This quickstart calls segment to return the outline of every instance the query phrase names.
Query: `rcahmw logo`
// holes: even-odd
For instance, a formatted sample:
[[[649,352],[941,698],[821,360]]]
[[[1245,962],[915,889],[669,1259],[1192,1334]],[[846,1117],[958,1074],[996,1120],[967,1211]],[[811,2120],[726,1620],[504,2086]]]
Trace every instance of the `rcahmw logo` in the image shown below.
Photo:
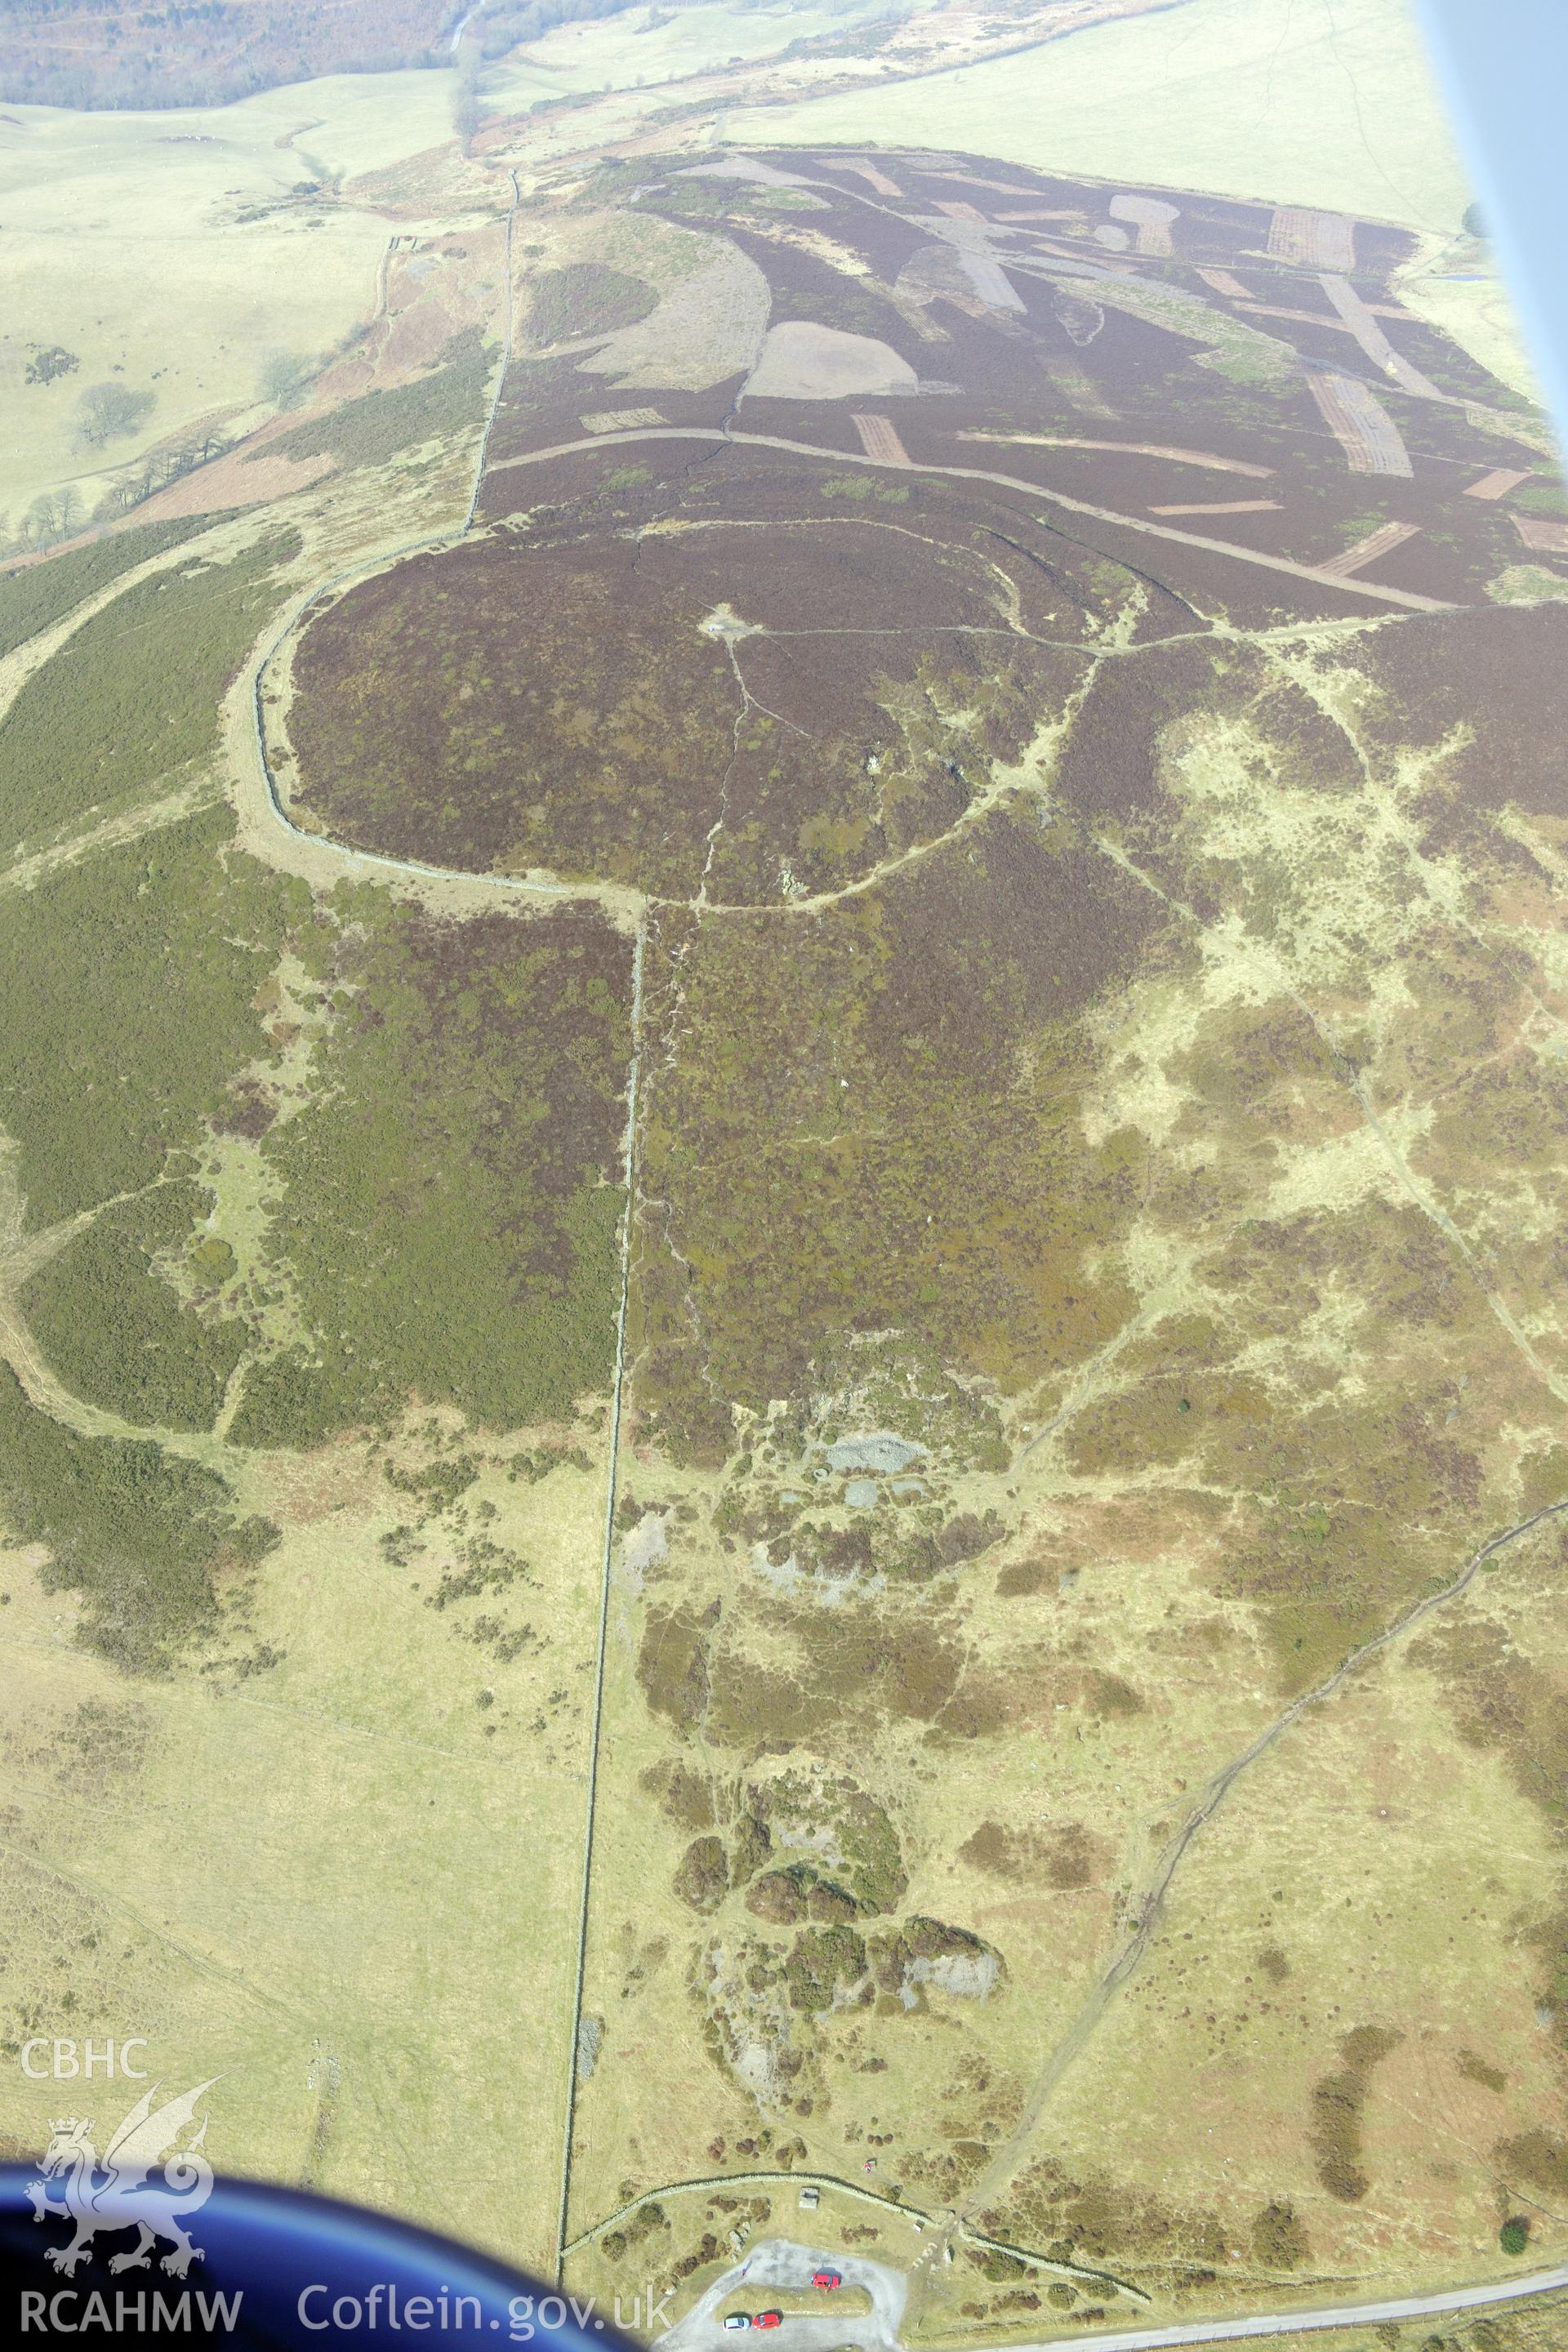
[[[135,2228],[137,2243],[110,2258],[110,2273],[150,2267],[153,2248],[164,2239],[172,2248],[162,2259],[162,2270],[181,2280],[202,2253],[187,2233],[181,2218],[197,2212],[213,2191],[214,2171],[201,2150],[207,2120],[182,2145],[195,2120],[197,2105],[217,2078],[212,2079],[155,2106],[159,2085],[145,2092],[112,2132],[100,2161],[92,2139],[92,2120],[69,2117],[56,2120],[28,2194],[37,2223],[66,2222],[75,2229],[69,2244],[45,2248],[45,2260],[68,2278],[89,2254],[96,2235]]]
[[[143,2054],[148,2045],[145,2037],[133,2037],[117,2042],[113,2037],[102,2041],[37,2037],[24,2043],[19,2055],[22,2071],[33,2080],[89,2078],[100,2072],[111,2079],[118,2074],[129,2079],[146,2080],[148,2069],[132,2064],[132,2053]]]
[[[19,2296],[21,2333],[58,2334],[192,2333],[194,2326],[232,2333],[238,2324],[243,2291],[229,2294],[184,2291],[169,2294],[158,2290],[116,2291],[110,2296],[96,2290],[87,2294],[67,2289],[47,2296],[43,2291],[24,2290]]]

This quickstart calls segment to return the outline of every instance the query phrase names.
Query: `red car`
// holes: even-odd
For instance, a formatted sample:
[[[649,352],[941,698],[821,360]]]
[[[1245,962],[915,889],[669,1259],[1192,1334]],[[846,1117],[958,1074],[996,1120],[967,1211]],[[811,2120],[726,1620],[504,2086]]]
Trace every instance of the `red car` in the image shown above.
[[[826,2291],[837,2290],[842,2284],[842,2275],[835,2271],[820,2270],[812,2274],[810,2284],[815,2288]]]
[[[758,2312],[752,2318],[752,2326],[761,2329],[777,2328],[782,2323],[783,2314],[776,2310]]]

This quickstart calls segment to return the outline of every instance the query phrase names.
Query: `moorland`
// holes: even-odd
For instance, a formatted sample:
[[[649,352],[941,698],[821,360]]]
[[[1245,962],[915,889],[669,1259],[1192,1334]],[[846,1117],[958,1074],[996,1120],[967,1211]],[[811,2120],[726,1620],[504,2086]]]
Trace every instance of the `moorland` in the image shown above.
[[[234,2166],[458,2221],[416,2185],[465,2163],[464,2231],[589,2293],[716,2282],[740,2232],[799,2233],[797,2176],[821,2184],[813,2237],[909,2270],[908,2340],[957,2345],[1515,2279],[1560,2255],[1568,2025],[1561,1673],[1568,1372],[1558,1276],[1564,1103],[1563,693],[1568,521],[1549,427],[1521,385],[1407,296],[1432,233],[1393,210],[1097,173],[969,145],[697,137],[722,59],[660,121],[564,97],[343,174],[336,202],[383,255],[363,332],[89,532],[59,524],[0,578],[4,1229],[0,1258],[11,2041],[51,2023],[149,2032],[168,2069],[244,2074],[211,2144]],[[1443,2347],[1531,2344],[1545,2311],[1442,2322]],[[3,2126],[26,2149],[50,2093],[11,2084]]]

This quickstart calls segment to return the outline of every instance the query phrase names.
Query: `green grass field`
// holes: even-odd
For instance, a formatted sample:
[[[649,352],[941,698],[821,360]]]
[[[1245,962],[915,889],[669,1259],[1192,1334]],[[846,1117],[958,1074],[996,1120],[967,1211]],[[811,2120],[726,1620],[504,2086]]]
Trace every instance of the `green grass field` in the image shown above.
[[[721,122],[724,142],[795,144],[870,140],[995,155],[1041,169],[1342,210],[1455,233],[1470,196],[1405,0],[1185,0],[1187,5],[1094,27],[1020,54],[897,86],[781,107],[737,110]]]
[[[452,78],[434,71],[344,75],[268,91],[228,107],[164,114],[14,107],[0,160],[0,214],[7,237],[7,305],[0,373],[6,411],[7,470],[0,513],[14,528],[35,494],[75,480],[89,509],[95,505],[104,474],[199,421],[222,417],[227,428],[258,423],[269,408],[258,383],[264,360],[274,352],[305,358],[329,351],[372,312],[389,227],[384,215],[340,196],[331,181],[379,169],[437,146],[451,136]],[[112,377],[156,400],[141,428],[99,450],[81,447],[73,430],[81,390]],[[78,366],[51,383],[26,383],[21,357],[33,345],[63,347]],[[301,185],[320,192],[315,205],[300,200]]]
[[[0,1869],[10,1963],[0,1994],[0,2039],[47,2030],[151,2036],[146,2061],[173,2089],[221,2075],[207,2103],[209,2154],[224,2171],[312,2187],[420,2221],[541,2271],[552,2261],[564,2094],[584,1795],[581,1709],[593,1653],[603,1462],[512,1485],[493,1465],[464,1500],[500,1544],[528,1558],[531,1580],[524,1603],[542,1638],[509,1664],[475,1645],[475,1603],[437,1614],[417,1588],[423,1564],[396,1570],[379,1542],[409,1505],[355,1454],[307,1465],[269,1457],[246,1486],[244,1510],[274,1520],[282,1538],[259,1559],[215,1559],[223,1615],[199,1654],[208,1670],[132,1675],[70,1640],[78,1596],[60,1583],[43,1591],[26,1553],[7,1553],[0,1574],[8,1831]],[[0,2133],[26,2157],[43,2148],[61,2091],[10,2064],[0,2078]],[[158,1471],[171,1521],[146,1516],[145,1538],[171,1559],[210,1490]],[[53,1427],[17,1433],[14,1393],[0,1372],[0,1449],[44,1444],[83,1468],[95,1459]],[[130,2097],[93,2105],[101,2123],[117,2122]],[[47,1527],[65,1525],[52,1489]]]
[[[1401,224],[1440,242],[1457,235],[1471,194],[1408,0],[1184,0],[1181,5],[1087,29],[1026,52],[911,81],[789,104],[734,109],[719,120],[714,143],[931,145],[1142,186],[1167,186],[1338,211]],[[1517,391],[1537,397],[1534,379],[1506,292],[1491,277],[1479,285],[1452,283],[1421,268],[1404,285],[1405,299]]]

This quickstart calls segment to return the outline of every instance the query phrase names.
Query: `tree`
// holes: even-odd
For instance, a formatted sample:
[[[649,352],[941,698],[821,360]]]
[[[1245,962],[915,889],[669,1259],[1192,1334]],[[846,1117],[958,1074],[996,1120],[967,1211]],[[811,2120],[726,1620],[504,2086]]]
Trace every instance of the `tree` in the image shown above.
[[[315,371],[314,362],[306,356],[274,348],[264,354],[258,372],[258,387],[260,398],[279,411],[291,409],[300,404]]]
[[[470,153],[482,117],[479,85],[484,56],[477,44],[465,41],[458,49],[457,59],[457,80],[453,113],[454,131],[465,154]]]
[[[28,384],[46,385],[77,370],[79,365],[79,356],[59,345],[35,352],[26,363],[24,378]]]
[[[135,433],[155,406],[156,394],[110,381],[88,387],[81,395],[77,407],[77,431],[79,441],[93,448]]]
[[[126,512],[136,501],[137,492],[134,481],[127,473],[110,476],[105,486],[94,515],[94,521],[100,525]]]
[[[58,503],[54,494],[45,492],[35,499],[23,516],[21,529],[25,543],[30,548],[38,549],[53,544],[61,535]]]

